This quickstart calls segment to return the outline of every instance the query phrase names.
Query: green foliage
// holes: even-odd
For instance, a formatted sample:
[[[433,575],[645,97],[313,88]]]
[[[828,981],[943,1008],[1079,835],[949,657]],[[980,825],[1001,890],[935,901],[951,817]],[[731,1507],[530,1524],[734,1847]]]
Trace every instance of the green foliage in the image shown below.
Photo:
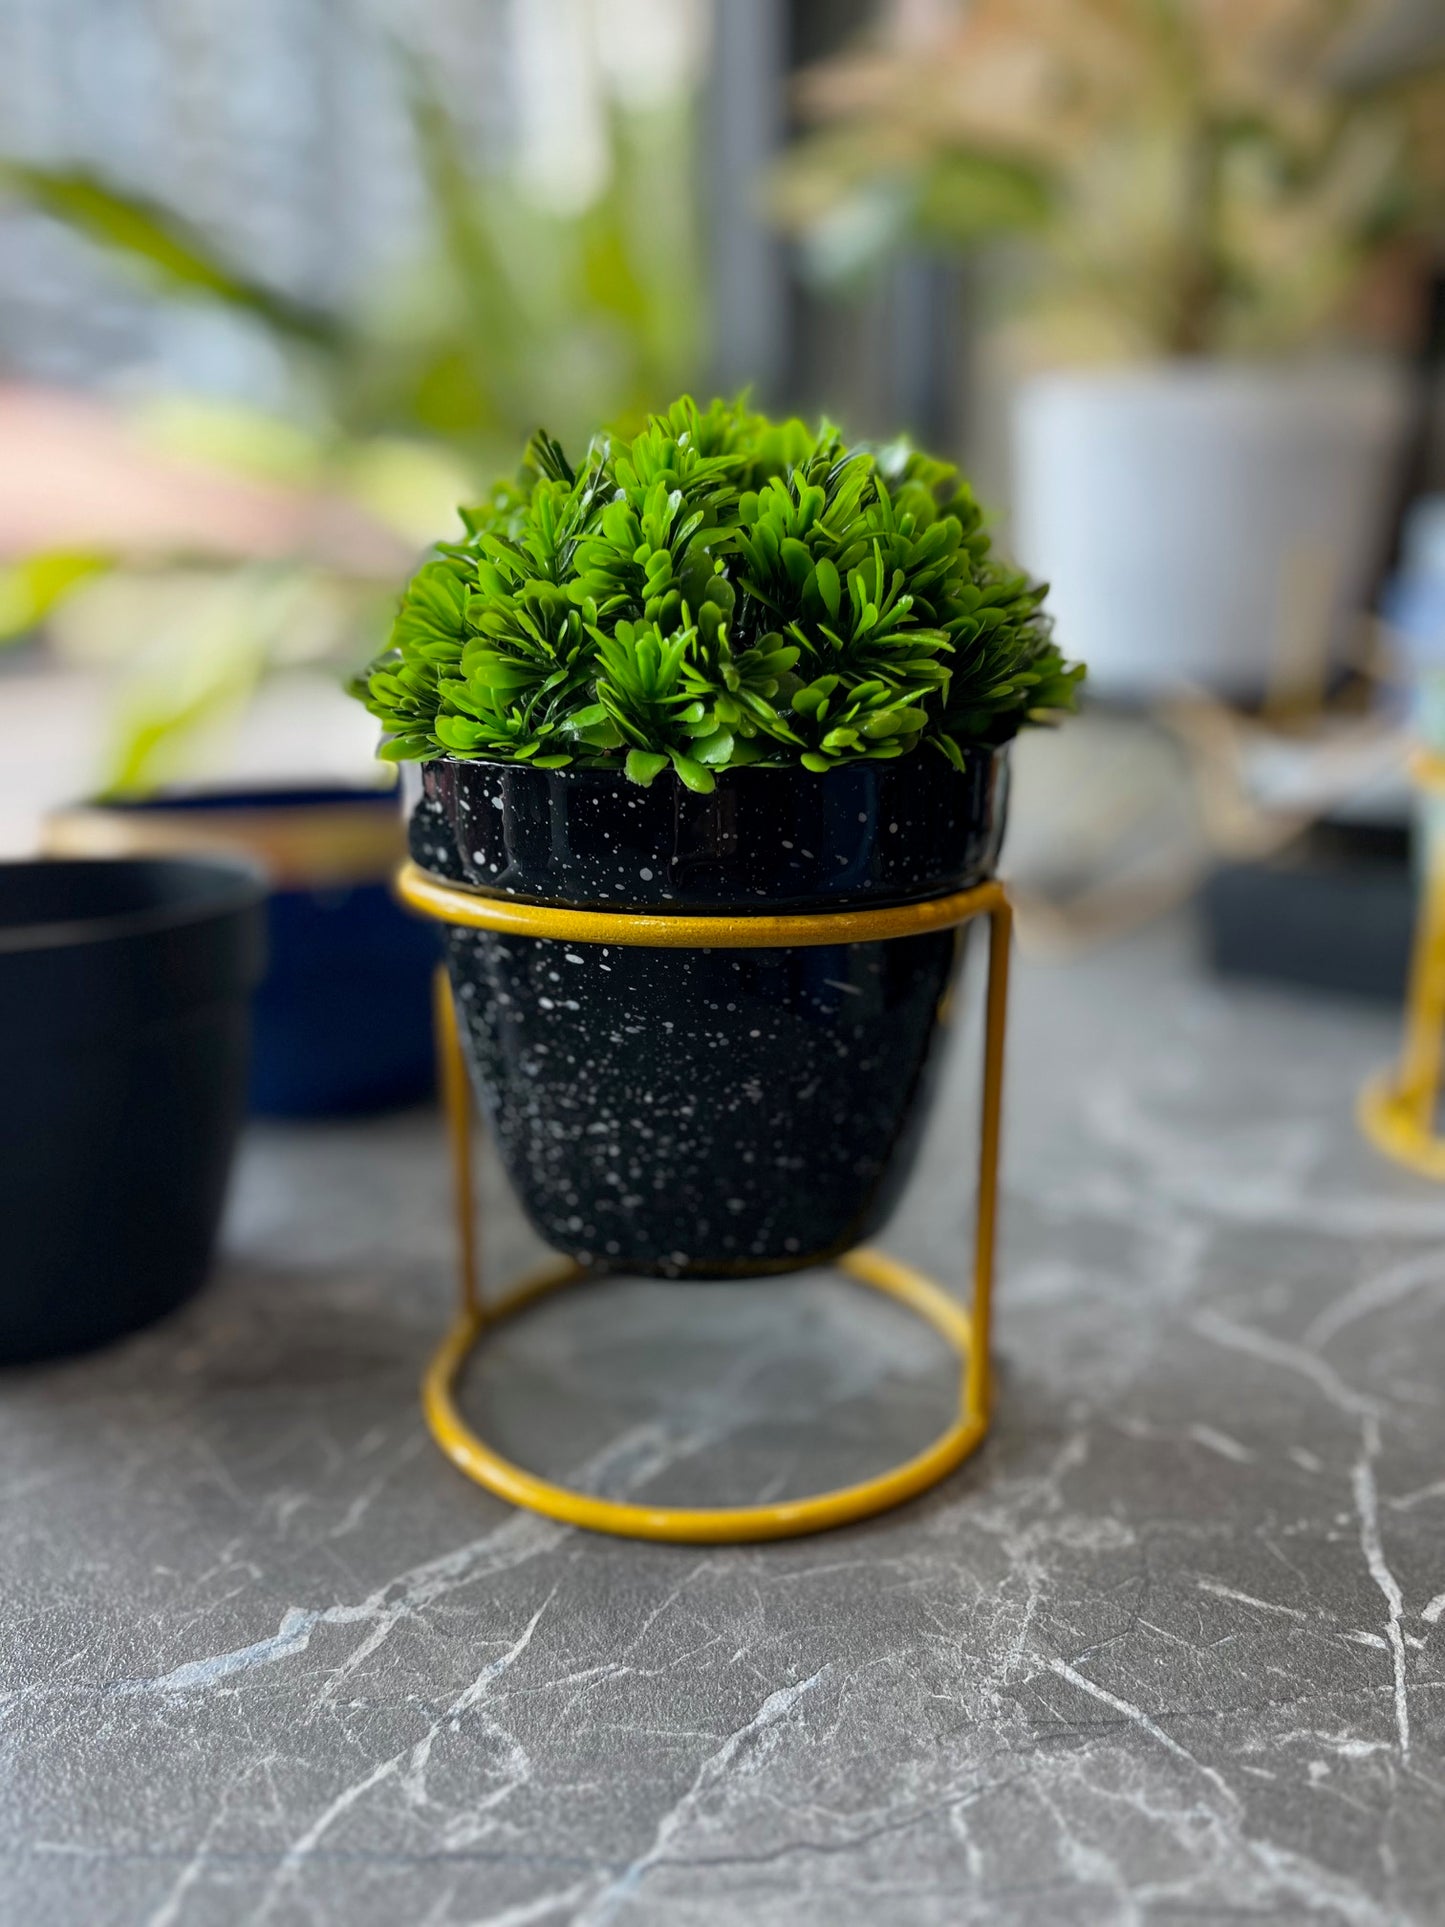
[[[534,437],[519,480],[464,514],[465,540],[440,546],[407,588],[389,645],[354,688],[388,733],[381,753],[392,761],[446,755],[561,766],[618,767],[644,785],[670,765],[688,788],[710,791],[716,770],[759,762],[822,771],[860,759],[892,759],[928,742],[957,765],[965,744],[1001,742],[1045,712],[1071,708],[1083,668],[1064,664],[1042,610],[1044,589],[993,557],[975,498],[953,467],[902,445],[848,448],[834,426],[771,421],[740,403],[713,402],[705,411],[685,397],[630,441],[596,437],[578,469],[548,435]]]

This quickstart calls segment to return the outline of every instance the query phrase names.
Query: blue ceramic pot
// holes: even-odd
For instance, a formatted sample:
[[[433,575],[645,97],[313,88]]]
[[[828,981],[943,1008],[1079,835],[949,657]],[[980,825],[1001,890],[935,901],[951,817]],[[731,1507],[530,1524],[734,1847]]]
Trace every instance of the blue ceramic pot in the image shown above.
[[[448,962],[474,1079],[509,1173],[536,1228],[554,1247],[593,1267],[694,1278],[779,1272],[824,1262],[873,1235],[888,1217],[908,1176],[933,1090],[941,1028],[968,931],[815,948],[683,950],[568,943],[449,928]],[[750,768],[721,774],[713,795],[697,797],[668,774],[643,791],[617,774],[443,760],[426,765],[410,832],[413,859],[436,875],[481,891],[571,907],[736,914],[878,906],[952,893],[991,874],[1003,834],[1006,752],[977,750],[961,774],[930,752],[828,773]]]
[[[255,997],[250,1105],[260,1115],[300,1118],[361,1114],[419,1102],[431,1092],[434,1077],[429,983],[439,955],[435,932],[403,913],[392,894],[391,877],[404,852],[404,833],[394,793],[329,784],[292,790],[200,790],[164,793],[146,800],[90,804],[58,814],[47,827],[47,849],[62,854],[204,851],[238,853],[264,866],[273,884],[266,908],[269,967]]]

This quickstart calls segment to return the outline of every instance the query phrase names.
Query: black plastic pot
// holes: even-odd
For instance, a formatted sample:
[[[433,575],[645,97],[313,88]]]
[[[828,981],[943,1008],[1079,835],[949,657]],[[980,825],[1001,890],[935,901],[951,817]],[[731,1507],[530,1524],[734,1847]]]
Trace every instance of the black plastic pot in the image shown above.
[[[374,1112],[421,1101],[434,1086],[430,983],[439,955],[434,932],[403,913],[392,892],[393,875],[404,853],[404,834],[395,793],[337,783],[297,789],[209,788],[166,792],[140,801],[97,801],[60,812],[47,825],[47,848],[63,855],[187,853],[233,854],[264,867],[273,885],[267,906],[268,969],[254,1002],[250,1104],[255,1112],[298,1119]]]
[[[210,1257],[245,1098],[249,1001],[263,962],[263,881],[242,866],[207,861],[149,860],[0,863],[0,1222],[4,1228],[4,1261],[0,1273],[0,1362],[15,1363],[86,1349],[146,1324],[181,1303],[202,1283]]]
[[[822,1262],[865,1240],[885,1222],[906,1180],[929,1105],[943,1015],[968,932],[941,932],[880,942],[783,949],[675,950],[551,941],[449,928],[449,965],[475,1082],[510,1175],[536,1228],[556,1248],[595,1268],[698,1277],[779,1272]],[[616,774],[444,760],[427,765],[410,832],[413,858],[432,873],[481,891],[578,908],[748,914],[886,905],[951,893],[991,874],[1004,830],[1006,752],[977,750],[960,774],[931,752],[817,775],[800,770],[745,769],[722,774],[712,795],[700,798],[666,775],[644,791]]]

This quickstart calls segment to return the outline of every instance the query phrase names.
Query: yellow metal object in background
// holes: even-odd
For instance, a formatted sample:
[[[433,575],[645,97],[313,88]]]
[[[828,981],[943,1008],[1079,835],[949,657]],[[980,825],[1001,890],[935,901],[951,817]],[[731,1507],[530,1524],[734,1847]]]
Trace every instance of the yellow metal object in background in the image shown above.
[[[880,1252],[860,1247],[838,1262],[851,1277],[914,1310],[954,1348],[962,1362],[957,1413],[947,1428],[922,1453],[868,1480],[798,1500],[734,1507],[657,1506],[604,1499],[543,1479],[500,1455],[467,1424],[456,1403],[456,1382],[474,1348],[491,1328],[542,1297],[587,1275],[572,1261],[559,1259],[488,1305],[482,1298],[472,1167],[472,1101],[453,997],[444,969],[437,978],[437,1035],[453,1168],[459,1255],[460,1313],[425,1374],[421,1395],[426,1422],[442,1450],[465,1475],[510,1502],[566,1523],[626,1537],[687,1543],[746,1542],[799,1536],[865,1518],[912,1498],[936,1484],[976,1449],[988,1430],[991,1401],[990,1328],[1011,912],[1001,885],[994,881],[933,903],[807,916],[679,917],[568,911],[492,898],[440,884],[408,864],[399,877],[399,892],[413,907],[449,923],[583,942],[679,947],[770,947],[868,941],[960,925],[983,913],[991,919],[972,1304],[968,1310],[920,1272]]]
[[[1401,1055],[1396,1068],[1371,1080],[1361,1093],[1356,1113],[1361,1130],[1383,1154],[1432,1178],[1445,1179],[1445,1141],[1435,1129],[1445,1040],[1445,862],[1432,851],[1417,923],[1407,991]],[[1445,757],[1422,750],[1411,759],[1410,772],[1416,787],[1432,795],[1445,794]]]

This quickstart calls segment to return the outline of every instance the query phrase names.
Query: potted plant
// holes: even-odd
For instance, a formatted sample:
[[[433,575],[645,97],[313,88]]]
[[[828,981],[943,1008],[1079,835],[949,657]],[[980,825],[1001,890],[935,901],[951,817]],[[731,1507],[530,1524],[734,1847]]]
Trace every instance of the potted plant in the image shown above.
[[[834,427],[771,421],[742,404],[680,401],[630,441],[598,436],[576,466],[546,434],[534,438],[518,482],[499,486],[412,580],[387,649],[357,687],[386,732],[382,755],[422,766],[410,833],[414,861],[437,877],[480,893],[575,909],[728,917],[901,904],[962,889],[991,873],[1003,833],[1008,741],[1023,723],[1071,707],[1081,670],[1064,664],[1042,611],[1043,589],[993,556],[974,497],[952,467],[907,447],[849,447]],[[677,1276],[798,1268],[856,1245],[887,1213],[902,1183],[927,1105],[935,1043],[960,949],[952,932],[805,948],[677,949],[557,941],[451,926],[447,956],[467,1053],[502,1155],[534,1223],[551,1244],[582,1262]]]
[[[1088,658],[1096,691],[1131,699],[1191,681],[1226,695],[1256,696],[1268,682],[1318,686],[1376,567],[1406,415],[1404,384],[1389,355],[1411,332],[1411,279],[1445,211],[1440,44],[1421,48],[1404,76],[1385,73],[1363,31],[1373,10],[1364,0],[1178,0],[1124,9],[1103,0],[945,0],[941,5],[886,8],[882,38],[815,69],[804,84],[804,108],[821,124],[795,148],[782,177],[783,207],[825,265],[849,266],[906,237],[974,250],[991,243],[994,276],[1018,298],[1003,358],[1018,379],[1013,424],[1013,539],[1024,562],[1049,577],[1059,632]]]

